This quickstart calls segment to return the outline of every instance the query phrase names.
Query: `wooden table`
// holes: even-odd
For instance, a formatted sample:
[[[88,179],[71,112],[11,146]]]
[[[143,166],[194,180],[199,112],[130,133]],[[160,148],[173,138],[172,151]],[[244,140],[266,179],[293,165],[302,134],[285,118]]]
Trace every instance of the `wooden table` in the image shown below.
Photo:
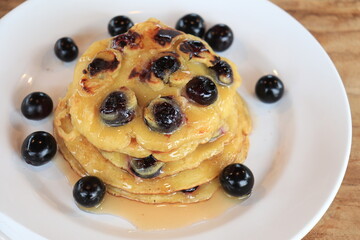
[[[286,11],[300,22],[310,31],[326,50],[335,64],[341,76],[347,92],[352,110],[353,132],[353,139],[351,155],[347,171],[344,180],[338,193],[334,201],[319,223],[318,223],[303,240],[320,239],[360,239],[360,0],[273,0],[271,1]],[[22,0],[0,0],[0,17],[24,1]]]

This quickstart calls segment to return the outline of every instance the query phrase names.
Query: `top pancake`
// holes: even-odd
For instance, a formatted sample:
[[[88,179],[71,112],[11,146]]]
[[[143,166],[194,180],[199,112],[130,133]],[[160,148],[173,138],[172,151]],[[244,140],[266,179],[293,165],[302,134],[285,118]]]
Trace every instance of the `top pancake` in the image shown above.
[[[180,32],[170,28],[155,19],[150,19],[147,21],[136,25],[126,33],[112,38],[99,41],[92,44],[79,60],[75,70],[74,80],[70,86],[66,97],[72,124],[76,130],[97,148],[104,151],[124,153],[136,157],[143,157],[153,154],[164,154],[170,158],[177,153],[182,154],[180,158],[184,157],[195,149],[200,144],[208,142],[226,124],[226,120],[234,111],[237,107],[233,100],[241,80],[233,63],[216,55],[206,43],[197,37]],[[185,121],[177,130],[170,134],[163,134],[150,129],[144,122],[144,108],[154,99],[168,96],[175,99],[185,117]],[[99,109],[106,96],[123,87],[132,90],[136,97],[137,102],[134,119],[122,126],[112,127],[105,124],[100,117]],[[215,81],[218,92],[218,98],[214,103],[208,106],[203,106],[188,100],[184,92],[185,85],[195,76],[205,76]],[[150,68],[152,62],[159,58],[168,55],[174,56],[180,63],[180,68],[169,77],[167,83],[154,75]],[[220,59],[227,62],[231,66],[233,75],[233,83],[227,86],[217,83],[214,71],[210,68]],[[204,47],[198,52],[191,51],[185,47],[188,41],[197,41],[202,43]],[[101,59],[108,64],[105,69],[93,69],[88,66],[96,59]]]

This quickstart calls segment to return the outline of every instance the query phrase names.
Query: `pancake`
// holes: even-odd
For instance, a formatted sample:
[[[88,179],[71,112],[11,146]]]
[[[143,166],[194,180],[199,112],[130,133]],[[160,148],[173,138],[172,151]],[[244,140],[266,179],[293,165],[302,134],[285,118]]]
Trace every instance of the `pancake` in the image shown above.
[[[203,161],[197,168],[182,171],[177,174],[161,178],[147,179],[143,179],[137,178],[127,171],[116,166],[102,156],[98,149],[93,145],[83,136],[79,133],[71,126],[66,126],[66,123],[73,122],[68,119],[60,119],[56,122],[63,122],[57,130],[58,141],[66,138],[65,145],[68,150],[88,174],[96,176],[103,180],[105,183],[132,193],[145,194],[154,194],[169,193],[190,188],[207,182],[215,178],[225,166],[237,160],[239,156],[244,155],[242,151],[247,150],[248,140],[247,136],[240,134],[235,137],[230,144],[226,145],[223,152]],[[64,109],[58,108],[57,111],[61,111]],[[65,132],[72,129],[69,133]],[[65,114],[56,114],[59,116]]]
[[[107,190],[110,194],[146,203],[192,203],[209,199],[220,186],[218,177],[224,167],[232,163],[239,163],[245,160],[249,146],[249,134],[251,130],[251,122],[246,105],[236,91],[241,82],[234,63],[229,60],[219,56],[201,39],[170,28],[154,18],[145,22],[137,24],[126,33],[93,43],[80,58],[75,69],[73,82],[69,86],[66,96],[60,100],[55,112],[54,123],[54,134],[58,142],[59,149],[74,171],[81,176],[92,175],[101,179],[107,186]],[[189,84],[195,81],[207,82],[206,88],[211,86],[213,99],[197,100],[189,90]],[[150,157],[159,167],[156,173],[151,175],[140,175],[131,163],[145,160]]]
[[[107,191],[112,195],[124,197],[129,199],[146,203],[192,203],[206,200],[210,198],[216,191],[220,185],[217,178],[216,178],[205,183],[198,185],[191,186],[194,187],[200,186],[192,193],[186,193],[179,191],[169,193],[153,194],[135,194],[113,186],[107,183]],[[73,154],[69,151],[61,137],[59,137],[58,132],[55,132],[55,135],[58,141],[59,150],[70,164],[73,170],[81,176],[90,175],[86,168],[87,164],[83,164],[77,161]],[[246,151],[248,146],[248,138],[245,138],[243,145],[236,149],[242,149],[243,151],[233,158],[235,162],[241,163],[246,157],[247,153]],[[89,168],[96,170],[96,172],[101,173],[99,177],[102,179],[105,179],[101,175],[105,173],[103,168],[99,168],[95,169],[90,164]],[[70,137],[74,134],[69,133]],[[98,162],[95,159],[94,162]]]
[[[220,127],[222,120],[228,116],[234,108],[231,100],[236,92],[241,80],[236,70],[236,66],[230,61],[226,60],[232,68],[234,82],[229,86],[218,86],[218,100],[213,104],[205,107],[190,103],[183,95],[182,88],[194,76],[203,75],[213,79],[211,71],[200,58],[193,58],[188,62],[188,54],[183,58],[184,52],[178,53],[178,45],[189,40],[202,42],[212,59],[216,59],[217,56],[205,42],[196,37],[178,32],[177,41],[170,46],[155,49],[149,48],[154,46],[153,35],[163,29],[169,28],[154,19],[147,22],[135,25],[131,30],[132,33],[136,32],[140,37],[141,44],[135,48],[126,46],[121,49],[121,53],[113,54],[119,63],[116,69],[111,72],[108,71],[91,77],[88,69],[93,60],[97,58],[99,53],[104,51],[115,52],[114,48],[108,50],[115,38],[98,41],[94,43],[84,54],[80,59],[75,69],[74,82],[70,86],[67,96],[72,122],[78,131],[95,146],[106,151],[113,151],[124,152],[134,138],[141,147],[152,151],[167,152],[189,142],[206,143]],[[186,117],[186,123],[180,129],[169,136],[152,131],[144,123],[142,110],[150,101],[159,96],[174,96],[179,99],[179,103]],[[129,123],[120,127],[107,127],[100,119],[98,110],[106,95],[124,86],[132,90],[136,95],[138,106],[136,110],[136,117]],[[147,67],[153,59],[162,56],[167,52],[177,55],[182,65],[181,72],[189,76],[182,79],[182,83],[175,86],[165,83],[161,90],[153,90],[152,85],[162,81],[151,81],[155,77],[150,73],[150,79],[143,79],[133,72],[143,72],[150,71]],[[141,63],[146,60],[147,64]]]

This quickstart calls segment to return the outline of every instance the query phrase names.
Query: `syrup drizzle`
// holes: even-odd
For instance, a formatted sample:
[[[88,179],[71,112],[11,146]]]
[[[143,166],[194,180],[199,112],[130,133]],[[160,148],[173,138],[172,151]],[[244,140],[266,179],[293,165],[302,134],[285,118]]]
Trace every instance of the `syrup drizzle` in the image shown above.
[[[241,199],[229,197],[220,190],[217,190],[211,199],[200,203],[184,204],[146,204],[120,197],[116,197],[107,193],[101,205],[95,208],[79,208],[88,212],[98,214],[108,214],[121,217],[134,225],[137,230],[166,230],[180,228],[220,216],[223,213],[228,209],[240,203]],[[63,173],[64,173],[69,183],[72,187],[80,177],[74,172],[64,158],[58,158],[55,162]]]

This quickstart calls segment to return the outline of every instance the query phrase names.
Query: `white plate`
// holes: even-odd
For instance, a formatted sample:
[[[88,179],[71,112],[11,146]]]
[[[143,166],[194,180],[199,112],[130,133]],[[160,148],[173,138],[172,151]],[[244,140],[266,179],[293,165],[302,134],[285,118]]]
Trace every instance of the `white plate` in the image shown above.
[[[335,196],[344,175],[349,155],[351,142],[351,119],[347,97],[341,80],[332,62],[316,40],[297,22],[283,11],[267,1],[210,0],[206,1],[181,0],[177,1],[153,0],[149,1],[101,0],[56,1],[40,0],[29,0],[0,20],[0,85],[1,93],[0,144],[1,148],[0,175],[0,229],[3,238],[20,239],[40,238],[63,239],[148,239],[167,239],[171,237],[194,239],[297,239],[304,236],[322,216]],[[88,214],[78,210],[72,199],[71,188],[62,173],[53,162],[38,168],[25,165],[18,152],[23,139],[34,130],[51,130],[51,117],[39,122],[25,120],[18,109],[24,96],[33,91],[46,91],[55,101],[65,94],[67,84],[72,80],[72,73],[75,63],[62,63],[53,55],[53,45],[58,38],[65,36],[73,37],[78,44],[82,53],[93,41],[107,37],[107,23],[113,16],[121,14],[128,15],[137,23],[154,16],[172,27],[178,18],[189,12],[196,12],[204,17],[208,26],[221,22],[230,25],[235,34],[235,42],[229,50],[221,54],[235,61],[244,80],[240,92],[248,102],[254,122],[254,130],[251,136],[251,148],[246,164],[253,170],[256,180],[252,197],[243,203],[217,218],[195,226],[177,230],[154,232],[128,231],[126,222],[118,217]],[[254,86],[258,78],[267,73],[278,74],[285,84],[287,92],[278,103],[269,105],[260,102],[254,95]]]

